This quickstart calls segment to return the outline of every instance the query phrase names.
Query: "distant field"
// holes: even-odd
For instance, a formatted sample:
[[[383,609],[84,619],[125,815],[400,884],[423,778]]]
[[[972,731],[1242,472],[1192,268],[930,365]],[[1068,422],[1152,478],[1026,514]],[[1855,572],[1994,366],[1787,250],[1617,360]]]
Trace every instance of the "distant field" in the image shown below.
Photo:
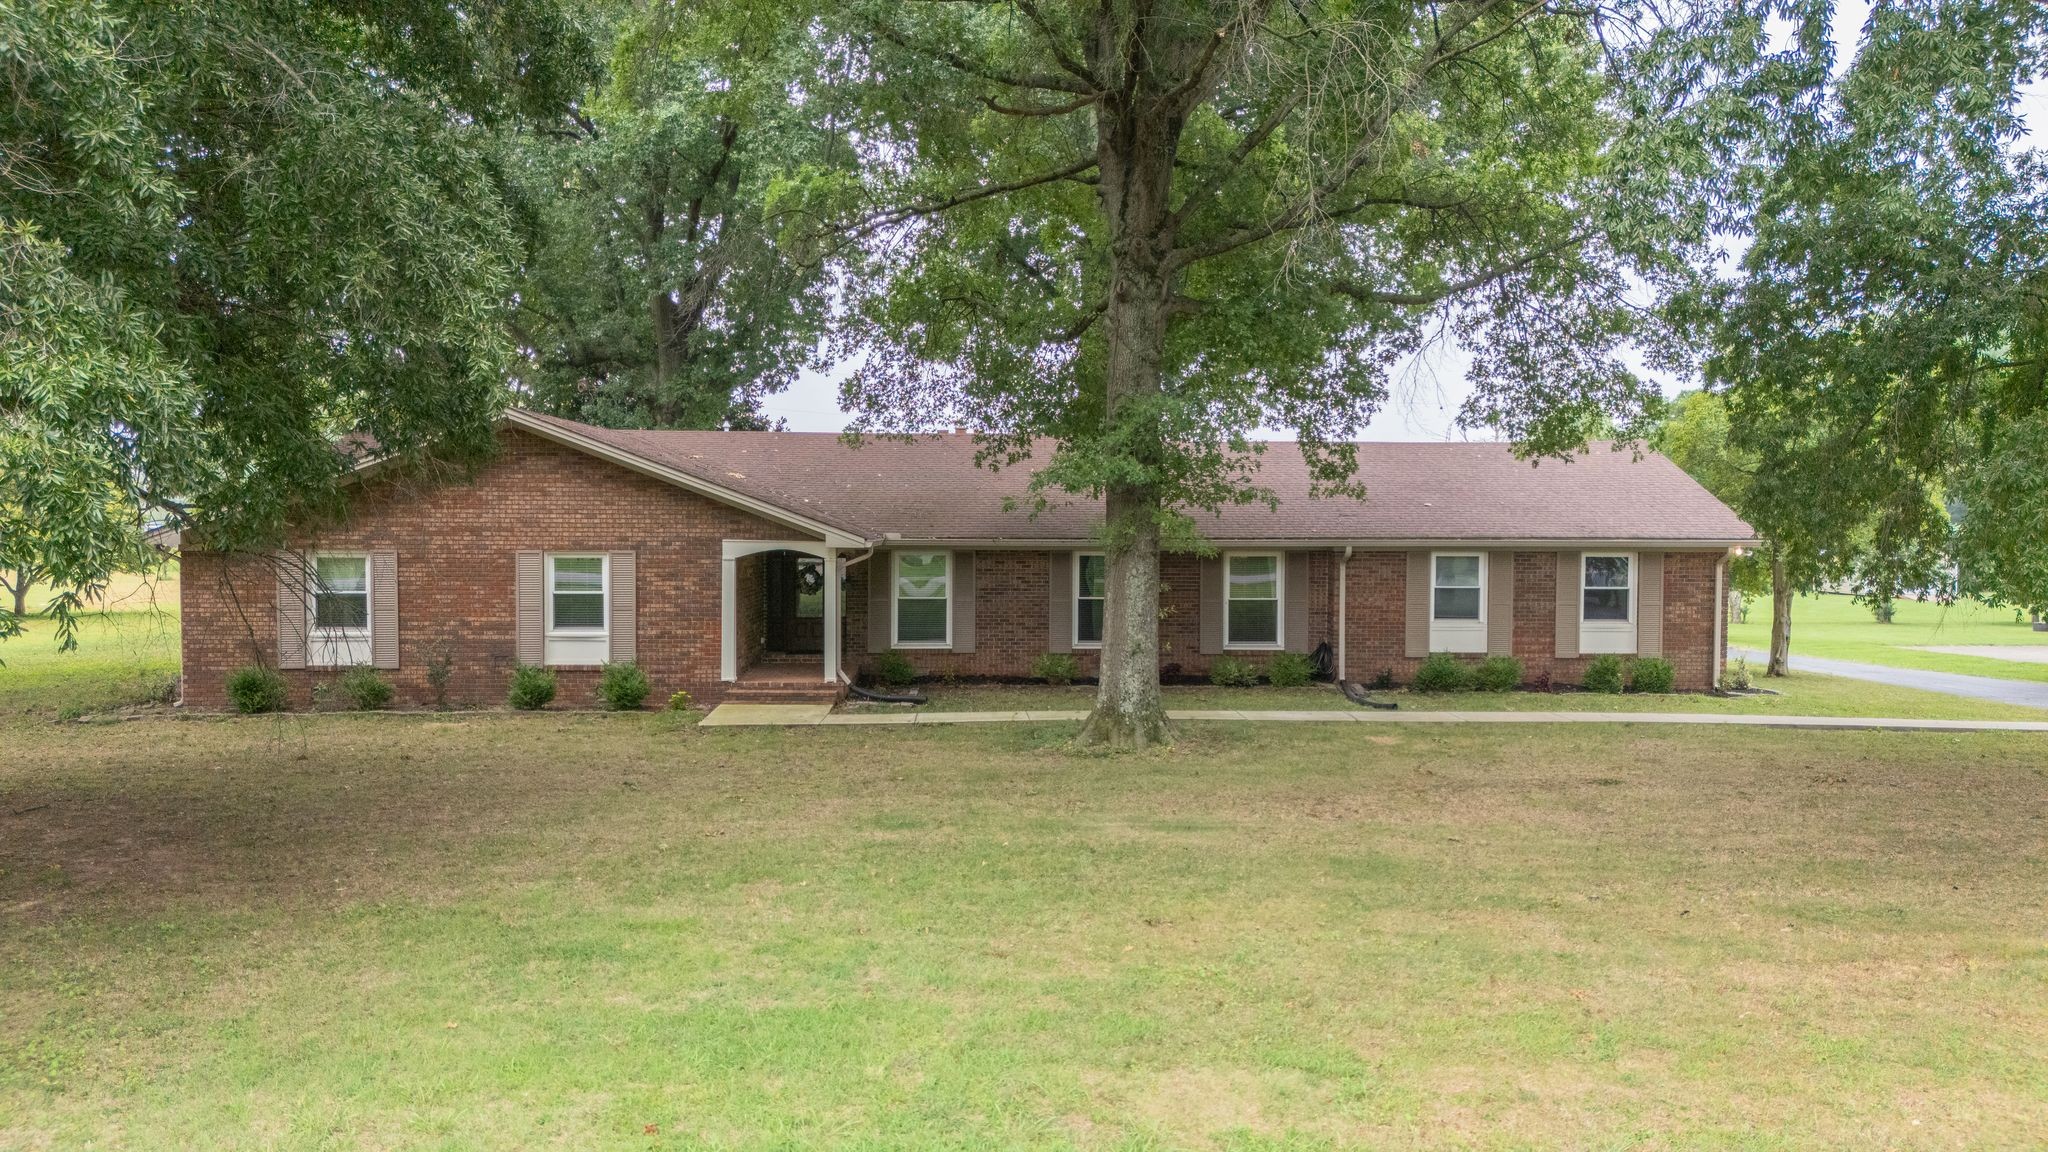
[[[80,617],[75,651],[61,651],[54,622],[39,618],[27,622],[22,636],[0,642],[0,717],[18,714],[76,714],[161,699],[179,672],[178,578],[175,566],[167,573],[151,576],[123,575],[110,584],[100,610]],[[48,588],[37,588],[30,597],[31,612],[40,612],[49,602]]]
[[[1940,645],[2048,645],[2048,633],[2035,632],[2023,617],[2016,621],[2014,610],[1967,601],[1947,606],[1908,600],[1898,601],[1893,624],[1878,624],[1868,608],[1841,594],[1799,597],[1792,608],[1792,654],[2009,679],[2048,681],[2048,664],[2033,664],[1957,654],[1917,651],[1917,647]],[[1731,626],[1729,638],[1732,645],[1768,650],[1771,608],[1767,598],[1751,605],[1748,621]]]

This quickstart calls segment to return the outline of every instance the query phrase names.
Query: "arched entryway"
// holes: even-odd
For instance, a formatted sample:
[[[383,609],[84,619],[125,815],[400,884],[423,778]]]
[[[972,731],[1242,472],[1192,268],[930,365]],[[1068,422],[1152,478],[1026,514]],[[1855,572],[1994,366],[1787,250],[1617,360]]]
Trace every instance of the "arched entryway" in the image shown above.
[[[723,549],[721,679],[741,683],[838,684],[843,567],[836,550],[812,541],[725,540]]]

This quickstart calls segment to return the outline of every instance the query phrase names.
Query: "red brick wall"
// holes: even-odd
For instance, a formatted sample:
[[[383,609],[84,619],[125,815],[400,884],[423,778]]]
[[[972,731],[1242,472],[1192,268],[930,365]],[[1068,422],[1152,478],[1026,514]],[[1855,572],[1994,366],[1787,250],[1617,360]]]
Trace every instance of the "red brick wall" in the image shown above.
[[[1420,661],[1405,656],[1406,553],[1400,552],[1353,553],[1348,570],[1348,660],[1350,677],[1369,684],[1384,670],[1401,684],[1411,679]],[[1715,568],[1723,552],[1666,552],[1664,579],[1664,658],[1673,663],[1678,690],[1706,691],[1719,656],[1714,651]],[[1561,660],[1556,657],[1556,552],[1516,552],[1512,654],[1524,663],[1525,684],[1579,684],[1592,657]]]
[[[1048,649],[1051,552],[983,549],[975,552],[977,642],[973,654],[910,648],[902,652],[922,676],[1017,677],[1029,675],[1033,662]],[[1160,664],[1174,675],[1205,676],[1214,657],[1199,652],[1200,558],[1192,554],[1166,554],[1161,560]],[[868,583],[880,558],[853,567],[847,576],[847,667],[873,670],[867,639]],[[1332,641],[1333,553],[1318,551],[1305,553],[1309,568],[1309,650],[1326,641]],[[1074,649],[1083,677],[1097,674],[1099,662],[1096,650]],[[1273,654],[1261,650],[1233,653],[1262,668]]]
[[[359,497],[347,523],[294,543],[298,546],[397,550],[400,668],[389,672],[401,705],[425,704],[432,698],[424,677],[428,650],[442,645],[454,661],[450,700],[458,704],[502,705],[514,659],[514,557],[517,550],[632,550],[637,553],[638,661],[653,682],[652,706],[680,688],[708,700],[719,695],[721,539],[790,539],[784,527],[526,434],[507,431],[502,454],[472,481],[411,492],[372,482]],[[223,678],[237,666],[276,663],[275,579],[267,563],[194,551],[184,555],[182,574],[184,698],[191,708],[225,708]],[[579,707],[591,704],[596,670],[559,669],[558,704]],[[314,682],[338,675],[328,669],[287,672],[295,704],[306,704]]]

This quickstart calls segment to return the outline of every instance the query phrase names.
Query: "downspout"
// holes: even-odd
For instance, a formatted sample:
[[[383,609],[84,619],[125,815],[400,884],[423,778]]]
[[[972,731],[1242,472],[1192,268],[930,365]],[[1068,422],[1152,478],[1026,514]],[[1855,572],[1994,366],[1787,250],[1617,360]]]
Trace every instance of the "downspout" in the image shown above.
[[[845,648],[843,624],[846,606],[842,594],[840,607],[841,611],[841,632],[840,655],[838,674],[840,680],[850,686],[853,682],[846,670],[848,660]],[[851,568],[872,557],[875,551],[874,547],[870,547],[858,556],[845,558],[842,572]]]
[[[1348,615],[1347,606],[1348,584],[1348,563],[1354,548],[1348,544],[1344,549],[1338,565],[1337,673],[1336,680],[1340,684],[1348,680]]]
[[[1713,659],[1710,669],[1710,688],[1716,691],[1721,690],[1726,653],[1724,631],[1729,607],[1724,584],[1729,558],[1726,554],[1717,561],[1715,576],[1715,608],[1713,634]]]

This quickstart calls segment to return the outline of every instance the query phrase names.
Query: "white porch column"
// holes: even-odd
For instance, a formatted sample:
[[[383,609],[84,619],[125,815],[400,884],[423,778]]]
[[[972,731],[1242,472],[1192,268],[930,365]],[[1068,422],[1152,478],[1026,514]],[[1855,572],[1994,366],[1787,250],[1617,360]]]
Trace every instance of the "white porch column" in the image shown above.
[[[726,554],[721,563],[721,681],[735,682],[738,676],[737,659],[737,558]]]
[[[836,550],[828,549],[824,562],[823,611],[823,674],[825,682],[837,684],[839,675],[841,627],[840,619],[841,615],[841,560]]]

